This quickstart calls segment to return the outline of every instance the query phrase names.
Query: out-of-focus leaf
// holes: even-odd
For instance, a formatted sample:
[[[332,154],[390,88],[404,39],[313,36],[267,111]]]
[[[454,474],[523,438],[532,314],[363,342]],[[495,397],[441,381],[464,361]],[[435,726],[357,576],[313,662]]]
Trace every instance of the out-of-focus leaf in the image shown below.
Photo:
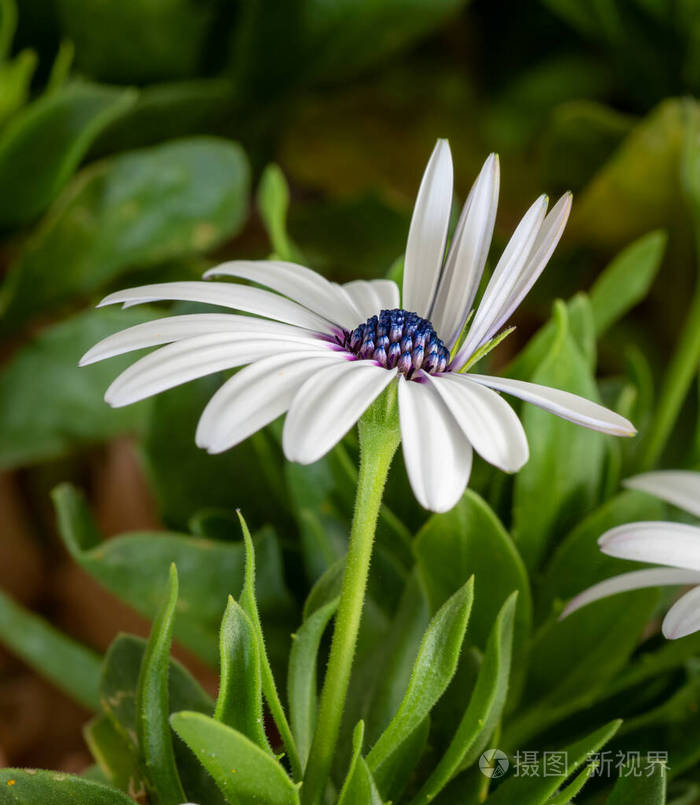
[[[111,645],[105,657],[100,685],[100,697],[103,709],[118,734],[138,759],[140,754],[137,742],[137,691],[140,670],[146,649],[146,640],[129,635],[119,635]],[[186,709],[208,714],[214,711],[214,702],[198,683],[179,662],[170,658],[168,674],[168,699],[170,712]],[[214,782],[179,738],[175,737],[174,746],[177,767],[186,792],[192,800],[213,805],[221,805],[223,801]],[[144,770],[139,766],[141,777]]]
[[[155,265],[170,259],[191,256],[211,249],[238,231],[246,214],[250,171],[245,155],[238,144],[214,138],[198,137],[178,141],[113,157],[96,164],[81,173],[67,189],[11,269],[3,289],[4,327],[10,328],[28,317],[77,295],[90,295],[124,272]]]
[[[178,581],[176,568],[173,563],[170,567],[167,595],[154,621],[140,668],[136,699],[138,743],[144,762],[150,795],[160,805],[180,805],[186,798],[177,769],[169,720],[169,668],[170,652],[178,594]]]
[[[50,94],[59,90],[65,85],[68,79],[74,56],[75,51],[74,44],[69,40],[63,40],[60,44],[51,68],[50,74],[46,85],[45,92]]]
[[[605,162],[632,128],[634,119],[602,104],[587,100],[576,100],[563,103],[554,110],[550,123],[543,135],[541,145],[543,153],[544,171],[547,182],[566,189],[579,190]]]
[[[612,738],[619,728],[622,722],[618,720],[610,723],[562,750],[567,758],[567,765],[559,774],[553,773],[545,774],[542,765],[543,760],[538,761],[537,773],[531,776],[512,776],[501,785],[488,799],[490,805],[543,805],[557,790],[567,777],[582,765],[588,761],[591,754],[596,752]]]
[[[473,579],[470,579],[446,601],[433,618],[425,634],[417,655],[406,692],[397,712],[369,753],[367,760],[380,792],[384,795],[398,784],[403,784],[405,780],[392,779],[395,771],[393,762],[403,743],[408,741],[445,690],[456,670],[473,599]],[[412,759],[417,762],[418,756]]]
[[[570,527],[594,505],[601,488],[605,454],[605,436],[573,424],[533,405],[524,405],[522,419],[530,447],[530,460],[515,478],[514,485],[513,517],[515,538],[526,565],[536,569],[555,534]],[[532,382],[569,391],[598,402],[598,391],[590,368],[573,338],[564,305],[557,307],[557,335],[546,357],[531,378]]]
[[[96,78],[113,83],[145,83],[176,78],[185,78],[194,74],[200,64],[205,38],[214,20],[214,3],[209,0],[122,0],[118,3],[99,3],[86,6],[78,0],[58,0],[57,8],[64,35],[76,43],[76,62],[80,70]]]
[[[289,237],[287,230],[287,215],[289,207],[289,188],[285,177],[278,165],[272,163],[266,167],[259,182],[256,199],[258,208],[271,244],[274,256],[282,260],[302,262],[304,258]]]
[[[61,536],[74,559],[106,588],[147,617],[153,617],[160,603],[158,592],[167,579],[170,563],[181,567],[179,607],[175,633],[179,640],[213,666],[218,662],[219,623],[229,596],[238,590],[244,579],[244,549],[241,543],[224,543],[167,532],[137,532],[102,541],[82,495],[69,485],[58,486],[53,495]],[[293,614],[293,606],[282,580],[279,547],[274,533],[266,529],[256,540],[262,568],[257,584],[258,602],[262,616],[270,626],[268,639],[286,631],[286,625]],[[283,653],[283,646],[275,639],[276,651]]]
[[[0,770],[0,804],[5,805],[33,805],[38,802],[47,805],[74,805],[78,802],[94,805],[133,805],[133,801],[119,790],[66,773],[33,769],[10,769]]]
[[[621,766],[618,779],[609,797],[606,801],[606,805],[666,805],[666,770],[663,764],[657,762],[649,765],[648,769],[640,764],[636,768],[632,765]]]
[[[460,502],[449,512],[432,516],[417,536],[415,547],[419,571],[425,582],[433,612],[473,574],[475,578],[475,600],[470,622],[470,641],[484,650],[499,611],[510,594],[517,589],[519,597],[515,618],[513,651],[516,657],[522,652],[529,636],[532,617],[532,603],[528,578],[521,558],[509,535],[488,505],[471,490],[467,490]],[[525,668],[514,668],[514,674],[521,675]],[[493,573],[493,567],[498,567],[498,574]]]
[[[220,651],[221,656],[219,693],[214,718],[241,732],[262,748],[269,751],[269,745],[265,734],[262,704],[261,663],[255,631],[250,619],[238,603],[230,595],[221,626]]]
[[[146,789],[141,762],[135,747],[123,737],[110,719],[105,715],[99,715],[86,725],[83,731],[84,737],[89,749],[109,783],[132,796],[146,797]]]
[[[96,653],[61,633],[40,617],[30,612],[0,591],[0,641],[43,676],[51,681],[73,699],[94,712],[99,706],[98,692],[100,669],[100,658]]]
[[[366,761],[361,755],[364,738],[364,724],[361,720],[356,726],[353,735],[353,751],[347,774],[339,795],[337,805],[382,805],[382,801]]]
[[[590,292],[590,300],[594,315],[596,336],[600,337],[609,327],[624,316],[628,311],[645,298],[661,264],[667,241],[666,233],[657,230],[642,237],[623,250],[606,268],[598,277]]]
[[[317,676],[318,654],[322,636],[330,620],[336,612],[339,600],[336,598],[313,613],[302,625],[294,637],[289,659],[289,666],[287,682],[291,729],[296,742],[302,766],[306,764],[315,728],[317,709]]]
[[[264,805],[299,805],[298,789],[287,775],[280,763],[243,735],[231,728],[200,713],[183,711],[171,716],[171,723],[174,729],[216,781],[221,790],[232,805],[254,802]]]
[[[13,8],[13,0],[3,0],[0,23],[0,37],[5,43],[1,49],[5,52],[0,54],[0,126],[4,125],[26,102],[29,96],[31,83],[38,61],[35,51],[28,49],[23,50],[11,60],[6,60],[6,40],[11,39],[14,32],[14,25],[10,23],[8,32],[8,10]],[[10,10],[10,14],[16,13]]]
[[[87,84],[75,84],[36,100],[9,123],[0,137],[0,186],[4,187],[0,201],[0,227],[5,228],[27,223],[40,214],[53,200],[77,168],[96,136],[107,124],[125,111],[134,101],[136,94],[133,90],[116,89]],[[55,263],[48,266],[47,271],[56,270]]]
[[[89,311],[45,329],[15,353],[0,371],[0,433],[0,466],[7,468],[57,457],[82,446],[111,438],[118,434],[141,429],[148,402],[112,410],[104,401],[104,392],[116,373],[125,368],[133,360],[129,355],[81,368],[77,367],[80,357],[99,340],[120,328],[141,323],[157,315],[153,310],[142,309],[130,311]]]
[[[477,681],[468,706],[456,730],[451,743],[411,805],[425,805],[433,800],[437,794],[461,769],[470,766],[486,746],[500,718],[505,704],[509,680],[514,617],[517,597],[517,591],[509,597],[499,613],[489,639]]]

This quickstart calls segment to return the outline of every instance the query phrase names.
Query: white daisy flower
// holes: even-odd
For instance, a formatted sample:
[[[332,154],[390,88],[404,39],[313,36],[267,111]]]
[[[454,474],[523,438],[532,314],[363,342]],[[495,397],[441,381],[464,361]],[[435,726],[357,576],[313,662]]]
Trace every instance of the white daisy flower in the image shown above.
[[[283,261],[231,261],[209,270],[204,277],[223,276],[250,281],[268,289],[226,282],[177,282],[151,285],[115,292],[99,303],[132,305],[165,300],[204,302],[254,315],[212,313],[175,316],[139,325],[102,340],[81,359],[83,365],[132,350],[168,344],[134,363],[113,382],[104,397],[112,406],[122,406],[211,373],[248,365],[221,386],[204,410],[197,429],[196,443],[214,454],[230,448],[286,412],[282,445],[287,459],[306,464],[317,461],[335,445],[390,383],[397,383],[401,435],[406,466],[416,498],[427,510],[448,511],[462,495],[470,474],[473,448],[487,461],[507,472],[515,472],[528,460],[528,443],[519,419],[497,391],[513,395],[586,427],[626,437],[636,432],[627,420],[595,403],[566,392],[521,381],[464,372],[490,346],[541,273],[563,232],[572,200],[565,194],[547,215],[547,197],[541,196],[525,214],[498,262],[464,338],[463,331],[474,302],[489,250],[498,200],[499,164],[496,154],[488,157],[464,205],[449,251],[445,253],[452,199],[453,168],[448,142],[441,139],[433,151],[421,183],[408,235],[402,295],[393,280],[333,283],[308,268]]]
[[[599,538],[598,542],[603,553],[613,557],[661,565],[612,577],[592,586],[572,599],[561,614],[560,620],[589,603],[620,592],[658,586],[693,585],[693,589],[685,593],[671,606],[662,623],[662,632],[667,639],[678,639],[700,630],[700,527],[680,523],[651,521],[630,523],[609,530]],[[624,485],[629,488],[649,493],[700,518],[700,473],[685,471],[654,471],[628,479]]]

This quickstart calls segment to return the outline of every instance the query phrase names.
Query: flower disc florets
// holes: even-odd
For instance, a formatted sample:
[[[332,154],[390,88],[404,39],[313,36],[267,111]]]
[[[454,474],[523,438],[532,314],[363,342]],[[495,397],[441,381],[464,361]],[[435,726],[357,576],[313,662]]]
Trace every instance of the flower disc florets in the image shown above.
[[[414,312],[408,312],[402,309],[381,310],[379,316],[375,315],[346,335],[345,347],[362,359],[372,359],[385,368],[396,368],[410,379],[414,372],[421,370],[431,374],[444,371],[450,359],[449,351],[436,333],[431,323]]]

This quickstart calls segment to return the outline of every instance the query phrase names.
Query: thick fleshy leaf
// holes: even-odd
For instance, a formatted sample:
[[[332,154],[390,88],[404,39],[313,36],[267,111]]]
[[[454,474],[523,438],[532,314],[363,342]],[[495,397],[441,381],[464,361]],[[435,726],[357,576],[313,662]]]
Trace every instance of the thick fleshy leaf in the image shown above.
[[[98,690],[100,667],[100,658],[96,653],[55,629],[49,622],[29,611],[0,591],[0,642],[43,676],[51,681],[73,699],[94,712],[99,706]]]
[[[425,634],[417,655],[407,690],[396,714],[373,747],[367,759],[380,791],[384,794],[384,786],[393,781],[386,779],[391,768],[393,758],[424,720],[449,683],[456,669],[473,599],[473,579],[470,579],[444,604],[432,619]]]
[[[431,308],[443,261],[452,201],[453,169],[450,149],[446,140],[438,140],[425,170],[416,200],[407,241],[404,265],[402,303],[404,309],[417,312],[419,316],[428,317]]]
[[[126,368],[130,358],[116,358],[112,363],[80,369],[78,363],[81,354],[93,344],[120,326],[137,324],[156,316],[153,311],[129,311],[121,313],[89,311],[47,328],[18,350],[0,371],[0,384],[4,392],[0,396],[0,466],[6,468],[59,457],[82,446],[108,439],[125,432],[143,428],[146,410],[143,405],[115,412],[103,403],[103,394],[115,371]],[[51,393],[51,405],[45,404],[48,389]]]
[[[619,771],[619,777],[605,805],[666,805],[666,785],[667,771],[663,764],[658,762],[643,762],[637,764],[636,769],[633,764],[622,766]]]
[[[363,746],[364,734],[364,724],[361,720],[356,726],[353,735],[353,750],[347,774],[339,795],[337,805],[382,805],[382,800],[377,789],[366,761],[361,754]]]
[[[4,190],[0,205],[0,225],[3,229],[28,223],[46,209],[72,175],[99,133],[109,123],[125,112],[136,100],[136,91],[106,87],[83,83],[76,83],[51,94],[46,94],[20,112],[4,130],[0,139],[0,182]],[[46,147],[47,132],[51,134],[51,148]],[[41,164],[41,170],[34,169],[37,164]]]
[[[2,292],[3,328],[9,330],[33,315],[77,297],[92,294],[123,273],[177,259],[194,256],[217,246],[240,229],[246,215],[249,173],[246,157],[238,144],[212,138],[190,138],[112,157],[91,167],[78,176],[57,202],[53,212],[12,266]]]
[[[10,769],[0,770],[0,796],[4,805],[28,805],[35,803],[44,803],[54,805],[73,805],[77,802],[91,803],[89,805],[133,805],[133,800],[117,789],[62,772],[49,771],[33,769]]]
[[[625,487],[647,493],[678,507],[700,518],[700,473],[688,471],[663,470],[646,473],[629,478],[624,481]]]
[[[509,597],[499,613],[489,638],[477,681],[468,706],[447,749],[413,801],[411,805],[427,805],[461,769],[470,766],[487,745],[498,724],[506,702],[510,671],[514,618],[517,596],[516,592]]]
[[[403,454],[409,479],[416,498],[424,508],[437,512],[446,512],[455,505],[463,493],[468,481],[472,464],[472,448],[454,417],[432,384],[407,381],[400,376],[398,390],[399,412]]]
[[[293,638],[292,649],[290,653],[287,683],[291,727],[296,743],[302,765],[306,764],[315,728],[317,708],[317,675],[318,655],[321,639],[329,622],[336,612],[339,600],[337,598],[315,611],[302,625]]]
[[[83,730],[83,736],[87,745],[99,768],[110,783],[126,793],[143,798],[147,795],[142,764],[136,747],[123,736],[107,715],[101,714],[88,723]]]
[[[296,394],[286,417],[283,434],[283,446],[286,457],[291,461],[308,464],[320,459],[338,442],[357,421],[362,414],[396,376],[397,369],[387,370],[369,361],[348,361],[337,366],[329,366],[308,379]]]
[[[243,805],[248,802],[258,802],[262,805],[298,805],[299,799],[297,788],[292,782],[279,762],[239,732],[200,713],[184,711],[171,715],[171,723],[174,729],[213,777],[231,805]]]
[[[222,620],[220,643],[220,674],[219,691],[214,718],[237,730],[264,749],[270,751],[264,728],[262,701],[261,660],[259,654],[257,637],[252,623],[242,607],[231,596]]]
[[[186,798],[177,769],[169,720],[169,684],[168,680],[170,651],[178,593],[178,579],[174,563],[170,569],[168,589],[166,598],[154,621],[140,670],[136,697],[138,743],[144,761],[149,791],[159,805],[180,805]]]

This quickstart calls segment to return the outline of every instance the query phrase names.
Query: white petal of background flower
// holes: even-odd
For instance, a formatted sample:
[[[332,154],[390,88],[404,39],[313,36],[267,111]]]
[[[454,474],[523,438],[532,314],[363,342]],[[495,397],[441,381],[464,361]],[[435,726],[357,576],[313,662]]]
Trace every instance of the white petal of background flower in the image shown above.
[[[472,461],[472,447],[443,401],[431,384],[407,381],[400,377],[398,391],[399,412],[403,453],[408,476],[416,498],[423,507],[436,512],[444,512],[452,508],[463,494],[470,476]]]
[[[328,352],[310,356],[308,352],[295,352],[262,359],[242,369],[231,378],[212,396],[199,421],[195,438],[197,445],[213,453],[219,453],[236,445],[287,411],[300,387],[310,378],[326,367],[340,362],[347,363],[346,357],[341,353]]]
[[[369,361],[347,361],[340,365],[325,368],[307,380],[295,395],[286,418],[283,433],[283,449],[288,459],[303,464],[309,464],[319,459],[335,446],[355,423],[366,409],[396,376],[398,370],[387,370]]]
[[[683,595],[669,610],[662,623],[662,632],[667,639],[678,639],[700,630],[700,587],[696,587]]]
[[[622,592],[658,586],[669,586],[693,584],[700,584],[700,572],[691,570],[671,568],[649,568],[615,576],[593,585],[573,598],[567,605],[560,616],[560,620],[568,616],[573,612],[590,603]]]
[[[329,352],[329,343],[308,337],[270,336],[264,338],[235,333],[227,334],[216,333],[172,343],[138,360],[118,376],[105,393],[105,400],[115,408],[141,400],[165,390],[212,373],[241,366],[255,360],[284,352],[307,350],[314,352]]]
[[[352,329],[358,323],[358,310],[337,287],[319,274],[301,265],[279,261],[245,261],[239,260],[224,263],[209,270],[204,274],[204,278],[222,275],[242,278],[264,285],[347,329]]]
[[[232,333],[263,336],[272,335],[295,337],[310,337],[307,330],[275,321],[237,314],[184,314],[175,316],[162,318],[138,324],[104,338],[88,351],[80,360],[80,367],[97,361],[136,350],[160,345],[198,336],[217,333]]]
[[[488,254],[494,227],[498,200],[500,175],[498,155],[491,154],[486,161],[470,193],[455,231],[431,312],[431,322],[448,348],[452,349],[460,334],[477,292]]]
[[[380,310],[385,309],[389,310],[398,308],[400,303],[398,286],[391,280],[355,280],[345,283],[341,287],[349,296],[359,311],[359,315],[353,328],[372,316],[378,314]]]
[[[522,424],[513,410],[496,392],[469,380],[467,375],[458,375],[453,372],[428,378],[444,401],[475,450],[488,462],[507,472],[514,472],[520,469],[528,459],[529,452],[527,440]]]
[[[609,556],[660,565],[700,571],[700,528],[679,523],[661,522],[637,522],[616,527],[605,533],[599,540],[600,550]]]
[[[99,303],[98,307],[118,303],[125,303],[129,305],[155,301],[188,301],[205,303],[232,308],[319,332],[328,332],[333,323],[323,316],[277,294],[261,289],[231,283],[219,282],[186,281],[182,282],[163,283],[122,290],[109,295]]]
[[[645,492],[674,505],[700,518],[700,472],[664,470],[650,472],[626,479],[622,484],[627,488]]]
[[[414,311],[423,317],[428,317],[443,262],[452,202],[453,168],[449,145],[446,140],[438,140],[424,173],[414,208],[407,241],[405,256],[402,301],[404,310]]]
[[[547,196],[541,196],[533,204],[520,222],[496,266],[475,314],[464,342],[453,363],[457,366],[463,365],[478,347],[487,340],[486,336],[510,294],[532,250],[538,233],[545,217],[547,205]]]
[[[467,377],[474,381],[499,391],[510,394],[544,409],[564,419],[591,429],[619,436],[632,436],[636,431],[628,420],[603,406],[575,394],[558,389],[513,379],[468,373]]]

